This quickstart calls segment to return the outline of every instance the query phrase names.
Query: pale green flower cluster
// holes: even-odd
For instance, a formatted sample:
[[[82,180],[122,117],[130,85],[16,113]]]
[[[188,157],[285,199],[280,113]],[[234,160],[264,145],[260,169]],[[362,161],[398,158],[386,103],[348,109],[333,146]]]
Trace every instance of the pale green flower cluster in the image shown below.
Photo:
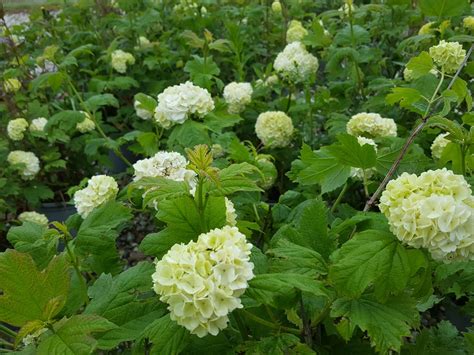
[[[43,214],[32,211],[25,211],[27,212],[23,212],[18,216],[18,220],[22,222],[30,222],[38,224],[43,226],[47,226],[49,223],[48,218]]]
[[[7,133],[10,139],[15,141],[19,141],[23,139],[24,137],[24,133],[27,129],[29,125],[26,119],[24,118],[19,118],[11,120],[10,120],[7,126]]]
[[[429,49],[429,53],[435,64],[443,71],[448,74],[455,73],[461,65],[466,55],[466,51],[465,51],[460,43],[456,42],[447,42],[443,40],[436,46],[434,46]]]
[[[226,217],[226,221],[227,225],[231,226],[235,226],[237,223],[237,216],[236,211],[234,205],[232,201],[226,197],[225,197]]]
[[[138,43],[139,41],[139,46],[142,48],[146,48],[152,46],[152,44],[149,39],[144,36],[139,36]]]
[[[282,10],[282,6],[280,2],[281,1],[273,1],[272,5],[271,6],[273,12],[277,14],[281,14]]]
[[[5,92],[9,93],[10,92],[17,92],[21,87],[21,82],[16,78],[9,78],[11,79],[6,79],[3,84],[3,89],[4,87]]]
[[[397,134],[397,128],[395,123],[393,119],[381,117],[378,113],[370,113],[362,112],[351,117],[346,126],[346,130],[348,134],[355,136],[363,136],[368,138],[389,137],[395,137]]]
[[[348,17],[351,12],[354,13],[356,6],[350,1],[351,2],[347,2],[342,6],[338,9],[338,11],[346,15]]]
[[[364,180],[364,175],[365,173],[365,178],[368,179],[372,177],[376,170],[375,168],[367,169],[363,170],[365,169],[357,168],[351,168],[351,176],[359,180]],[[367,138],[360,136],[357,137],[357,138],[359,145],[363,146],[364,145],[372,145],[377,153],[377,145],[373,139]]]
[[[224,148],[219,144],[213,144],[211,147],[211,153],[214,159],[215,158],[219,158],[224,156],[225,152]]]
[[[439,170],[430,170],[419,175],[404,173],[398,178],[389,182],[380,199],[379,207],[388,219],[391,230],[399,240],[410,246],[417,248],[426,248],[435,260],[440,260],[447,262],[454,260],[474,260],[474,199],[469,185],[462,175],[456,175],[452,172],[444,168]]]
[[[230,113],[237,114],[243,111],[246,105],[251,102],[253,90],[251,84],[246,82],[239,83],[233,82],[225,86],[223,93],[223,97],[228,105],[228,112]]]
[[[135,63],[135,59],[133,55],[132,54],[119,49],[112,52],[111,59],[111,64],[114,70],[118,72],[123,74],[126,73],[127,69],[127,65],[132,65]]]
[[[306,50],[305,46],[300,42],[295,42],[288,44],[282,52],[278,54],[274,62],[274,68],[278,74],[291,81],[296,82],[304,82],[312,75],[316,73],[319,67],[318,59]]]
[[[18,171],[19,169],[21,177],[25,180],[30,180],[34,178],[40,170],[39,160],[34,153],[19,150],[15,150],[10,152],[7,158],[7,160],[11,165],[15,165],[19,164]]]
[[[92,119],[89,113],[83,111],[79,111],[84,115],[84,120],[76,124],[76,129],[81,133],[86,133],[91,131],[95,129],[95,123]]]
[[[463,19],[463,26],[468,29],[472,31],[474,31],[474,16],[468,16]]]
[[[82,218],[86,218],[94,209],[111,200],[115,199],[119,190],[117,182],[112,177],[104,175],[98,175],[92,177],[85,188],[77,191],[74,195],[74,203],[78,213]]]
[[[264,84],[269,86],[273,86],[279,83],[279,79],[277,75],[270,75],[265,79]]]
[[[198,9],[199,5],[196,0],[178,0],[176,5],[174,6],[173,10],[179,14],[187,16],[197,16],[198,14]]]
[[[160,261],[156,261],[156,270],[152,277],[154,291],[161,296],[160,300],[168,304],[171,319],[175,321],[199,337],[203,337],[209,334],[216,335],[223,329],[227,327],[229,313],[235,309],[243,307],[239,298],[245,291],[248,286],[248,281],[254,277],[253,270],[253,263],[249,261],[252,245],[246,242],[246,238],[236,227],[226,226],[200,235],[196,242],[192,241],[187,244],[175,244]]]
[[[155,110],[155,119],[163,128],[169,128],[175,124],[182,124],[188,119],[190,115],[195,114],[200,117],[203,117],[214,109],[214,103],[210,94],[207,90],[193,84],[192,82],[188,81],[188,82],[166,88],[162,93],[158,95],[158,104]]]
[[[259,187],[263,188],[264,190],[268,190],[275,182],[277,175],[277,171],[275,166],[271,160],[269,155],[259,155],[256,160],[256,166],[260,169],[263,174],[258,182]]]
[[[288,146],[291,141],[294,128],[291,118],[282,111],[269,111],[260,114],[257,119],[255,127],[255,131],[257,136],[265,146],[275,148]]]
[[[446,147],[450,142],[449,140],[445,138],[445,137],[449,135],[449,133],[445,133],[438,135],[434,140],[431,146],[431,149],[432,157],[436,159],[440,159],[444,150]]]
[[[292,20],[289,24],[289,26],[286,35],[286,39],[287,43],[298,42],[302,40],[308,33],[308,32],[303,26],[301,22],[296,20]]]
[[[30,124],[29,129],[32,132],[43,132],[45,127],[48,122],[48,120],[47,119],[43,117],[38,117],[40,118],[33,119]]]

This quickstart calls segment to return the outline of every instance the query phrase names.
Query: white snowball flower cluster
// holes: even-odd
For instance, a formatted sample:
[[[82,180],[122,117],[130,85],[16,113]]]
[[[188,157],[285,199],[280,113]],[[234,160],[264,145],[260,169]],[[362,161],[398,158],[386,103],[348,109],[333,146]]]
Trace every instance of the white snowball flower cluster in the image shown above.
[[[137,161],[133,166],[134,170],[134,181],[138,181],[145,177],[162,177],[176,181],[185,181],[192,184],[195,175],[194,171],[187,169],[188,162],[184,156],[176,152],[158,151],[153,157]]]
[[[319,65],[318,59],[307,51],[304,45],[299,42],[293,42],[288,44],[282,52],[278,54],[274,62],[274,68],[279,74],[291,81],[298,82],[306,81],[308,77],[317,72]]]
[[[214,109],[214,103],[210,94],[207,90],[195,85],[192,82],[188,81],[186,83],[173,86],[166,88],[162,93],[158,95],[158,104],[155,110],[155,118],[158,123],[165,128],[169,128],[174,124],[182,124],[188,119],[191,114],[195,114],[201,118]]]
[[[225,197],[226,217],[226,221],[227,225],[234,226],[237,224],[237,216],[236,211],[234,205],[232,201],[226,197]]]
[[[251,244],[247,242],[245,236],[235,227],[226,226],[200,235],[196,242],[192,241],[187,244],[175,244],[160,261],[156,261],[156,270],[152,277],[154,291],[161,296],[160,300],[169,304],[170,318],[199,337],[203,337],[209,334],[216,335],[228,325],[228,314],[237,308],[243,308],[239,298],[245,291],[248,286],[248,281],[254,277],[253,270],[254,264],[250,262]]]
[[[7,126],[7,133],[10,139],[15,141],[19,141],[23,139],[24,137],[24,133],[27,129],[29,125],[26,119],[24,118],[19,118],[11,120],[10,120]]]
[[[253,90],[251,84],[245,82],[241,83],[233,82],[225,86],[223,93],[223,97],[228,105],[228,109],[229,113],[237,114],[241,112],[245,107],[245,106],[251,102]]]
[[[444,150],[446,147],[450,142],[451,141],[445,138],[445,137],[449,135],[449,133],[442,133],[435,138],[431,146],[431,149],[432,157],[436,159],[440,159]]]
[[[4,87],[5,92],[9,93],[13,93],[18,91],[21,87],[21,82],[16,78],[9,78],[11,79],[6,79],[3,84],[3,89]]]
[[[91,131],[95,129],[96,126],[89,113],[83,111],[79,111],[84,115],[84,120],[76,124],[76,129],[81,133],[86,133]]]
[[[126,73],[127,69],[127,65],[132,65],[135,63],[135,59],[133,55],[130,53],[126,52],[122,50],[114,50],[116,51],[112,52],[111,59],[111,64],[114,70],[118,72],[123,74]]]
[[[48,122],[48,120],[47,119],[43,117],[38,117],[40,118],[33,119],[29,127],[29,130],[32,132],[43,132],[45,127]]]
[[[20,173],[23,179],[28,180],[33,179],[40,170],[39,160],[34,153],[19,150],[15,150],[10,152],[6,160],[12,165],[21,164],[19,168]]]
[[[435,64],[441,68],[441,70],[448,74],[455,73],[461,65],[466,55],[466,51],[465,51],[460,43],[456,42],[447,42],[443,40],[436,46],[434,46],[429,49],[429,53]]]
[[[288,29],[286,35],[286,39],[287,43],[290,43],[300,41],[308,34],[308,32],[303,26],[301,22],[296,20],[291,20],[293,21],[290,21]]]
[[[351,117],[346,126],[346,130],[348,134],[355,136],[362,136],[370,138],[385,137],[395,137],[397,134],[397,128],[395,123],[393,119],[387,118],[382,118],[379,114],[375,113],[370,113],[362,112]]]
[[[291,118],[281,111],[269,111],[260,114],[257,119],[255,127],[255,131],[257,136],[265,146],[272,147],[283,147],[288,146],[291,141],[294,128]]]
[[[388,219],[391,230],[399,240],[410,246],[417,248],[423,247],[429,251],[434,259],[449,262],[453,260],[474,260],[474,199],[469,185],[462,175],[456,175],[452,172],[444,168],[439,170],[430,170],[419,175],[404,173],[398,178],[389,182],[381,197],[379,207]]]
[[[119,190],[117,182],[112,177],[104,175],[98,175],[92,177],[85,188],[77,191],[74,195],[74,203],[79,215],[83,218],[86,218],[94,209],[107,202],[114,199],[116,197]]]
[[[27,212],[23,212],[18,216],[18,220],[22,222],[30,222],[45,226],[49,224],[48,218],[43,214],[32,211],[25,211]]]
[[[370,179],[372,177],[376,170],[375,168],[365,169],[366,170],[359,168],[351,168],[351,176],[359,180],[364,180],[364,173],[366,179]],[[363,137],[362,136],[358,136],[357,138],[359,145],[363,146],[367,144],[373,146],[375,150],[376,153],[377,151],[377,144],[372,139]]]

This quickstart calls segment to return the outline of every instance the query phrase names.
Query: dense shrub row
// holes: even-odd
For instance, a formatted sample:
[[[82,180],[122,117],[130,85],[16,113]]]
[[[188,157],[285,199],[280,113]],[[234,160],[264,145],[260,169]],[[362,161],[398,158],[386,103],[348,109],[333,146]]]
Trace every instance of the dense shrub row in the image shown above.
[[[472,194],[474,163],[474,114],[472,110],[474,19],[468,0],[311,1],[195,0],[80,0],[56,10],[35,10],[26,23],[9,25],[2,9],[0,124],[0,232],[4,251],[0,255],[0,345],[5,351],[26,354],[150,353],[155,354],[369,354],[373,353],[466,354],[474,352],[474,335],[472,325],[474,282],[474,198]]]

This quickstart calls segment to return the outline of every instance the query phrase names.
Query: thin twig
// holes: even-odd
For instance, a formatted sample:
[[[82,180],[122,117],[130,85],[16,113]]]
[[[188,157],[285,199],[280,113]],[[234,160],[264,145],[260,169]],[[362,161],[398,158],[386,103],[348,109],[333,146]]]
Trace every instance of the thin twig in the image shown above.
[[[304,336],[305,342],[311,349],[313,345],[313,339],[311,326],[311,322],[307,315],[306,311],[304,307],[304,303],[302,295],[300,295],[300,307],[301,317],[303,325]]]
[[[426,115],[422,120],[416,127],[412,132],[405,143],[399,155],[392,165],[387,174],[375,192],[372,196],[366,203],[363,211],[367,212],[375,202],[384,189],[387,184],[395,173],[408,150],[411,144],[412,144],[416,137],[423,129],[427,123],[430,117]],[[466,64],[474,48],[472,44],[463,61],[447,87],[447,91],[451,88],[454,82],[459,75],[462,69]],[[439,105],[441,101],[438,101],[437,105],[435,106],[435,110]]]

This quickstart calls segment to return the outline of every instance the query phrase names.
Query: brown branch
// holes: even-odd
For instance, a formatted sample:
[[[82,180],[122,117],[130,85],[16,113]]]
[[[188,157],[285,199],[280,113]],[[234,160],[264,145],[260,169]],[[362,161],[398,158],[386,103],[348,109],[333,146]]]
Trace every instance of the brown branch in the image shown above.
[[[387,174],[375,192],[372,196],[366,203],[363,211],[366,212],[370,209],[384,189],[398,168],[406,153],[418,134],[421,132],[427,123],[430,117],[429,116],[422,118],[422,120],[416,127],[412,132],[405,143],[400,153],[397,158],[392,165]],[[454,82],[459,75],[462,69],[466,64],[474,49],[474,45],[471,45],[463,61],[450,82],[446,90],[450,90]],[[439,105],[441,101],[438,101],[437,105],[435,106],[435,110]]]

